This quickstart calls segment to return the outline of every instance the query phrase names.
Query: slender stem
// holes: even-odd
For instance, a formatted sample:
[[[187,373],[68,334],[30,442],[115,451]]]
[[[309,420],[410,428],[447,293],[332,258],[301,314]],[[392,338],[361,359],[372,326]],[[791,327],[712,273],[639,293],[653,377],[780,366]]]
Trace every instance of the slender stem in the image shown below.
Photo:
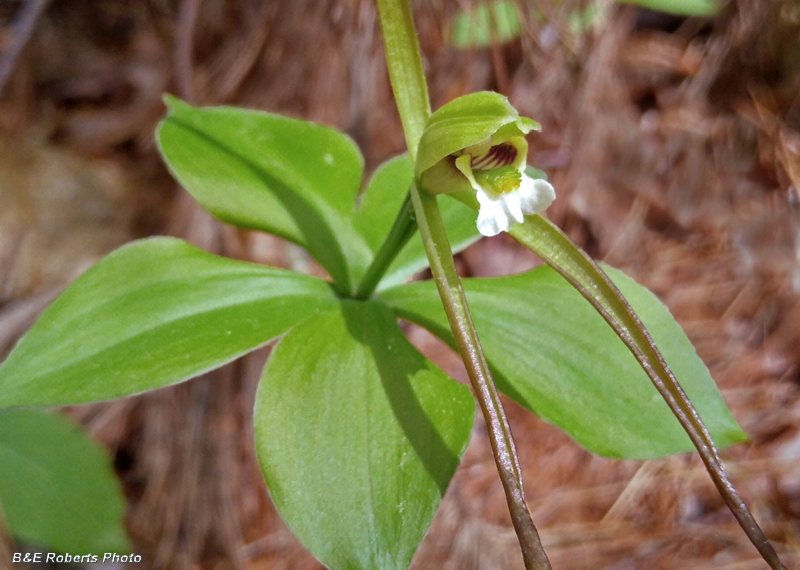
[[[598,311],[632,352],[687,433],[698,452],[716,488],[746,534],[772,570],[786,570],[775,550],[729,479],[712,437],[686,394],[669,368],[649,334],[633,310],[616,287],[597,264],[575,245],[558,228],[541,216],[532,216],[526,225],[513,226],[510,234],[534,252],[572,284]]]
[[[415,160],[417,148],[430,112],[430,105],[418,39],[415,28],[410,3],[406,0],[376,0],[378,14],[390,80],[403,127],[411,162]]]
[[[196,104],[193,76],[195,67],[194,62],[194,37],[200,8],[201,0],[184,0],[180,3],[178,22],[176,33],[175,66],[176,85],[179,96],[185,101]]]
[[[454,262],[436,198],[418,189],[416,183],[412,183],[410,193],[427,256],[459,350],[486,422],[495,459],[509,506],[513,523],[521,545],[526,570],[550,570],[551,568],[525,504],[521,472],[509,426],[475,331]],[[430,113],[430,105],[417,36],[408,0],[376,0],[390,79],[403,126],[410,157],[414,162],[418,145]],[[365,276],[363,288],[359,286],[359,293],[364,293],[377,278]],[[385,258],[391,258],[393,248],[387,238]],[[378,268],[368,268],[368,275],[381,273]],[[409,232],[397,230],[402,237],[414,231],[412,225]]]
[[[416,222],[410,194],[407,194],[391,229],[365,274],[354,296],[355,299],[363,300],[371,296],[388,268],[399,252],[416,230]]]
[[[10,40],[5,43],[5,47],[0,54],[0,96],[2,96],[6,85],[25,46],[32,36],[37,22],[44,13],[51,0],[28,0],[20,10],[20,15],[14,27]]]
[[[538,534],[526,506],[521,472],[509,424],[493,381],[473,323],[442,220],[436,197],[418,189],[417,184],[412,182],[411,195],[420,231],[434,278],[459,352],[467,370],[473,390],[478,401],[486,423],[494,456],[506,496],[513,524],[521,546],[526,570],[550,570],[551,566],[543,549]]]

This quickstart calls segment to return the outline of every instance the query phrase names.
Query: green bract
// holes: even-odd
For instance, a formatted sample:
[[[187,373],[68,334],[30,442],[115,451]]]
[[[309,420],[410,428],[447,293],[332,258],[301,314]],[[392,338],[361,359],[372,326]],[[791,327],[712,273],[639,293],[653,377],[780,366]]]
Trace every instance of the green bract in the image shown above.
[[[523,136],[533,130],[539,130],[539,125],[533,120],[520,116],[505,96],[492,92],[478,92],[457,98],[443,106],[431,115],[426,125],[419,143],[415,172],[419,175],[447,156],[465,148],[482,142],[494,135],[499,141],[506,140],[512,136]]]

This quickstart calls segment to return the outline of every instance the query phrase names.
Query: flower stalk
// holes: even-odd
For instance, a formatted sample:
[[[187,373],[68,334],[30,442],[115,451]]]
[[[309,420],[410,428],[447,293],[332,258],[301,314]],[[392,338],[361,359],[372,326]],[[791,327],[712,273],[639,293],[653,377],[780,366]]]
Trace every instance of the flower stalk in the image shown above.
[[[390,231],[367,270],[359,285],[354,297],[355,299],[362,300],[369,298],[374,292],[380,281],[399,252],[414,234],[417,228],[410,194],[407,194]]]
[[[692,440],[722,497],[758,551],[773,570],[786,570],[776,553],[727,476],[712,438],[627,302],[593,262],[556,229],[536,214],[548,206],[554,197],[552,187],[545,182],[527,178],[523,161],[528,147],[523,135],[539,127],[535,122],[517,116],[513,108],[503,109],[504,103],[487,95],[474,94],[469,103],[453,101],[431,117],[417,40],[408,0],[376,0],[390,76],[416,174],[410,193],[428,259],[457,345],[487,424],[493,450],[527,569],[542,570],[551,568],[526,508],[520,470],[508,423],[475,332],[441,218],[435,193],[449,193],[478,210],[478,230],[487,237],[506,231],[556,269],[595,307],[632,351]],[[395,255],[391,252],[395,231],[413,233],[415,225],[398,220],[358,291],[368,296],[375,288],[382,263],[387,267]],[[463,132],[452,130],[453,121],[462,123]],[[469,124],[463,122],[466,113],[476,120]],[[414,160],[419,146],[420,160]]]
[[[375,259],[357,292],[367,297],[378,283],[381,266],[387,266],[397,253],[392,251],[400,241],[391,236],[411,235],[418,225],[434,277],[458,347],[486,422],[493,451],[515,529],[520,542],[526,570],[551,570],[550,565],[525,503],[521,472],[509,425],[493,382],[471,318],[435,196],[419,189],[415,181],[411,184],[410,195],[416,217],[408,226],[397,221]],[[408,0],[376,0],[389,75],[403,126],[410,158],[415,162],[418,148],[424,127],[430,116],[430,107],[418,40]]]
[[[773,547],[728,477],[712,437],[694,407],[669,368],[641,322],[625,299],[597,264],[573,244],[564,233],[542,216],[529,217],[528,224],[511,228],[510,235],[535,253],[574,286],[598,311],[632,352],[688,435],[696,448],[716,488],[749,539],[772,570],[786,570]]]
[[[525,568],[529,570],[551,570],[550,564],[526,505],[521,471],[510,427],[497,390],[494,384],[473,323],[442,220],[436,197],[419,188],[415,182],[410,191],[419,228],[437,287],[460,355],[464,363],[475,395],[486,423],[495,460],[506,496],[513,524],[521,546]]]

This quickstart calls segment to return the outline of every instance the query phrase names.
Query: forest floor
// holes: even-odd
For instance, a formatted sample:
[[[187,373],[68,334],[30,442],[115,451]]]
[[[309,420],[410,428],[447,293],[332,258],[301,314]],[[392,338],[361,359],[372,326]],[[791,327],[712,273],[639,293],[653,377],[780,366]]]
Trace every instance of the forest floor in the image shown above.
[[[570,25],[579,3],[545,1],[523,7],[523,37],[501,46],[461,51],[448,45],[448,28],[459,2],[418,3],[417,21],[434,108],[465,92],[489,88],[506,94],[520,111],[542,123],[542,133],[531,137],[529,163],[546,171],[559,196],[546,214],[592,255],[619,268],[655,292],[686,331],[751,441],[722,451],[730,476],[788,566],[800,568],[800,79],[800,3],[730,1],[719,17],[682,19],[622,5],[608,5],[604,16],[583,32]],[[154,149],[153,130],[165,110],[160,96],[169,91],[197,104],[233,104],[288,114],[340,127],[363,147],[368,171],[403,149],[403,138],[385,71],[374,7],[368,0],[262,2],[255,0],[109,0],[104,2],[21,0],[0,3],[0,86],[5,63],[13,64],[0,97],[0,353],[4,355],[54,296],[99,257],[129,240],[157,233],[180,236],[217,253],[319,273],[304,252],[275,238],[222,226],[200,210],[170,178]],[[152,394],[69,410],[112,452],[129,500],[127,528],[151,568],[320,569],[274,513],[254,457],[250,416],[255,385],[268,348],[212,374]],[[557,429],[506,400],[523,466],[530,509],[556,570],[756,569],[765,567],[717,495],[697,456],[686,454],[647,462],[604,459],[586,452]],[[413,564],[413,569],[482,570],[523,567],[483,426],[479,421],[464,461]],[[465,276],[495,276],[528,270],[541,262],[505,235],[480,241],[458,256],[459,268]],[[455,355],[425,332],[409,327],[411,341],[458,380],[466,377]],[[18,34],[22,13],[32,15],[29,34]],[[14,61],[6,61],[15,41],[22,48]]]

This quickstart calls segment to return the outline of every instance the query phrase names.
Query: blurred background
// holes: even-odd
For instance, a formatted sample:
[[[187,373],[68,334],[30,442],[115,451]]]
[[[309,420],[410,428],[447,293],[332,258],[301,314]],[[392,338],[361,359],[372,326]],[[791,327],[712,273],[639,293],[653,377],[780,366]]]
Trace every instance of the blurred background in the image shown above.
[[[529,163],[546,171],[559,196],[546,214],[592,255],[627,272],[662,298],[690,337],[751,441],[722,452],[733,480],[789,567],[800,567],[800,53],[800,4],[795,0],[730,0],[700,16],[680,15],[682,1],[672,0],[673,14],[605,0],[546,0],[482,3],[472,0],[420,0],[413,3],[434,108],[464,93],[488,88],[505,94],[520,111],[542,123],[543,131],[530,137]],[[403,149],[404,141],[386,73],[374,4],[365,0],[1,0],[0,5],[0,355],[5,355],[38,314],[68,283],[106,253],[132,239],[157,234],[180,236],[216,253],[320,274],[305,252],[274,237],[233,229],[213,220],[170,178],[156,151],[152,132],[165,109],[160,96],[167,91],[199,105],[233,104],[288,114],[342,128],[363,147],[368,172]],[[66,411],[108,448],[128,499],[127,529],[146,569],[320,569],[275,514],[253,455],[251,416],[255,387],[269,347],[207,376],[146,395]],[[687,454],[649,462],[608,460],[587,453],[554,428],[506,400],[524,469],[529,505],[555,569],[708,569],[747,570],[765,567],[721,501],[696,457]],[[458,570],[521,569],[522,563],[483,425],[478,421],[470,447],[412,568]],[[541,262],[505,235],[479,241],[458,257],[464,276],[495,276],[528,270]],[[426,333],[408,327],[412,341],[455,378],[466,378],[455,356]]]

